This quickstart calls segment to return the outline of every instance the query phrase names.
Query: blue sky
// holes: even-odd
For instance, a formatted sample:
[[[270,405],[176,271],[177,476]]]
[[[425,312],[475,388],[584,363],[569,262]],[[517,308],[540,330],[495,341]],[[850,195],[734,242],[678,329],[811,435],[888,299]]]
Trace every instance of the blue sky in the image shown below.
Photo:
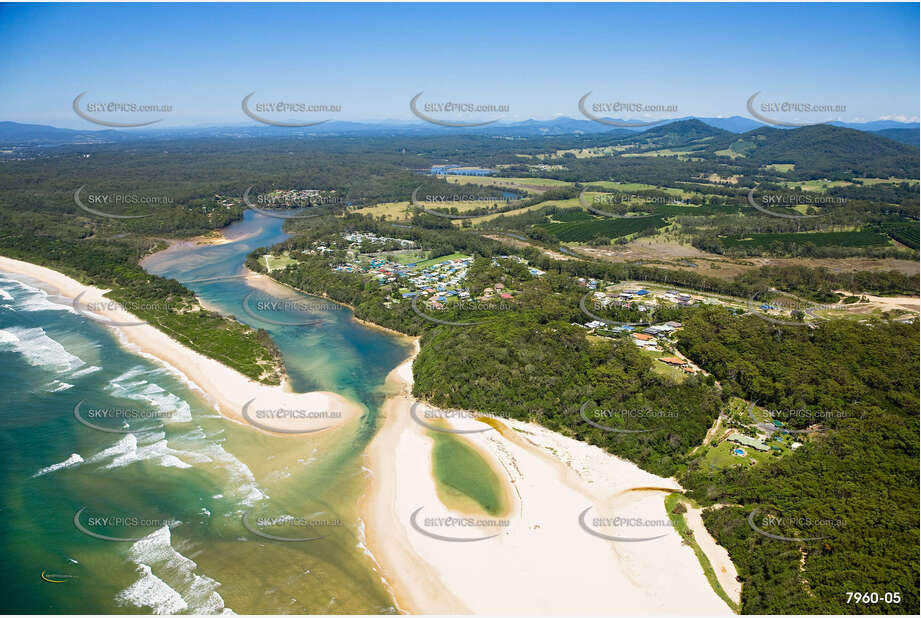
[[[576,102],[589,90],[593,101],[623,101],[678,106],[674,116],[747,116],[746,99],[758,90],[766,101],[814,102],[847,106],[833,118],[857,122],[887,118],[916,121],[919,113],[919,4],[465,4],[306,4],[0,5],[0,119],[79,128],[100,128],[74,115],[70,105],[77,94],[88,90],[85,100],[173,105],[160,126],[252,122],[241,112],[241,98],[256,90],[255,100],[341,105],[336,120],[413,120],[408,101],[422,90],[426,100],[508,105],[507,120],[546,119],[561,115],[581,118]],[[606,114],[615,117],[643,117],[637,114]]]

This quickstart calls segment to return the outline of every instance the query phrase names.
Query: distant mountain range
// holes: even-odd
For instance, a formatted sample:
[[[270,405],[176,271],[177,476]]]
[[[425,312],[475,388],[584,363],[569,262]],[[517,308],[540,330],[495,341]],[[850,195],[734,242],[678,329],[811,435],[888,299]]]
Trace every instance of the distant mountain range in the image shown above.
[[[296,128],[251,124],[166,128],[82,130],[57,128],[52,126],[11,122],[0,122],[0,146],[51,146],[67,144],[90,144],[123,142],[137,140],[197,138],[273,138],[289,136],[334,136],[461,135],[468,134],[507,137],[561,136],[585,134],[604,134],[611,137],[624,137],[656,130],[677,123],[692,121],[723,131],[738,134],[770,126],[745,117],[733,116],[724,118],[689,117],[669,120],[650,127],[615,127],[590,120],[561,117],[546,121],[529,120],[510,123],[498,122],[487,126],[466,128],[450,128],[426,123],[372,122],[333,121],[309,127]],[[819,126],[834,126],[872,133],[905,144],[919,146],[919,123],[904,123],[886,120],[864,123],[844,123],[834,122]],[[635,123],[640,121],[607,119],[616,122]]]

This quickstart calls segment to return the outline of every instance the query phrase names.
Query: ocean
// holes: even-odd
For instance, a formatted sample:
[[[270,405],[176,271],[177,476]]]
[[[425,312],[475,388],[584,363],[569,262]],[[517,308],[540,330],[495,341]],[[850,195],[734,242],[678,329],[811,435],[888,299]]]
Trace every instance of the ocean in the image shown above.
[[[411,353],[406,341],[356,323],[347,309],[283,288],[257,289],[241,270],[247,253],[283,241],[282,220],[249,212],[225,231],[230,243],[214,245],[180,244],[143,262],[147,271],[183,281],[199,295],[205,305],[269,332],[281,351],[293,391],[331,390],[359,402],[366,411],[360,422],[327,435],[274,437],[222,418],[205,395],[173,369],[120,344],[117,333],[74,311],[69,302],[38,282],[22,276],[0,274],[0,382],[5,401],[0,408],[0,439],[3,449],[0,548],[5,558],[0,566],[6,591],[0,604],[3,613],[278,613],[395,613],[390,593],[364,543],[357,502],[371,478],[359,457],[375,431],[387,374]]]

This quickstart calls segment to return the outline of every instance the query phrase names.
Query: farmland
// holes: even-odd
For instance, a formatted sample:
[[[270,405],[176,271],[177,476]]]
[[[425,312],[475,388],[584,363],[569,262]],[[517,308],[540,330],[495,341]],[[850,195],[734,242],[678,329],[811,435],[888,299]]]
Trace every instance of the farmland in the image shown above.
[[[615,219],[594,217],[563,222],[538,224],[536,227],[543,229],[560,240],[566,242],[585,242],[598,237],[617,238],[629,235],[644,230],[667,226],[666,220],[659,216],[632,218],[621,218]]]
[[[760,247],[769,248],[773,243],[792,244],[804,244],[808,243],[814,246],[842,246],[859,247],[882,246],[888,245],[889,241],[886,235],[874,232],[864,231],[851,231],[845,232],[789,233],[767,234],[753,234],[743,238],[726,238],[720,239],[724,247]]]

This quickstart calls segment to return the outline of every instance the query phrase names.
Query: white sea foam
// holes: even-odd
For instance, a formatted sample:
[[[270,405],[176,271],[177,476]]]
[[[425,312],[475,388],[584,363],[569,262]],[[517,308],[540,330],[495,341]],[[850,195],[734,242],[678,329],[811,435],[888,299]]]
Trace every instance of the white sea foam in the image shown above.
[[[136,462],[151,460],[157,461],[161,465],[167,467],[190,468],[192,464],[188,463],[183,459],[190,459],[194,462],[200,462],[207,461],[207,457],[200,456],[192,452],[178,450],[170,448],[162,433],[141,434],[142,441],[139,445],[138,439],[132,432],[123,437],[111,446],[90,457],[87,463],[101,463],[108,460],[102,469],[111,469],[123,467]]]
[[[245,464],[223,448],[220,444],[212,442],[200,450],[228,473],[230,477],[225,494],[230,498],[235,500],[242,506],[253,506],[267,496],[260,490],[252,472]]]
[[[68,458],[63,461],[46,467],[39,470],[39,471],[32,475],[33,478],[39,477],[51,472],[64,468],[66,468],[77,465],[84,462],[84,459],[79,454],[73,453]]]
[[[151,370],[141,366],[136,366],[112,380],[105,389],[117,397],[145,402],[162,414],[163,422],[190,422],[192,418],[190,405],[184,399],[167,391],[161,386],[146,379],[162,374],[162,370]]]
[[[95,373],[103,369],[99,366],[91,365],[73,372],[70,375],[71,378],[81,377]]]
[[[12,306],[14,310],[22,312],[45,311],[49,310],[58,311],[65,311],[71,313],[77,313],[71,305],[51,301],[47,292],[37,287],[32,286],[21,281],[5,278],[0,278],[0,294],[5,301],[13,301]]]
[[[45,385],[44,389],[49,392],[59,392],[67,390],[73,387],[73,384],[66,383],[59,380],[53,380],[53,381]]]
[[[129,551],[129,557],[137,565],[141,578],[131,586],[117,595],[116,599],[122,604],[151,608],[155,614],[171,614],[181,612],[197,614],[215,614],[232,613],[224,604],[223,599],[217,591],[220,583],[206,576],[196,574],[197,564],[172,547],[170,528],[164,526],[133,544]]]
[[[59,343],[47,335],[42,327],[26,328],[13,326],[0,330],[0,350],[17,351],[30,365],[53,370],[59,373],[72,371],[85,365],[84,361],[70,353]]]
[[[149,607],[154,614],[160,615],[177,613],[188,608],[188,604],[182,599],[181,595],[152,573],[150,567],[144,564],[140,564],[137,569],[141,577],[138,581],[116,595],[116,602],[122,606],[128,605],[140,608]]]

